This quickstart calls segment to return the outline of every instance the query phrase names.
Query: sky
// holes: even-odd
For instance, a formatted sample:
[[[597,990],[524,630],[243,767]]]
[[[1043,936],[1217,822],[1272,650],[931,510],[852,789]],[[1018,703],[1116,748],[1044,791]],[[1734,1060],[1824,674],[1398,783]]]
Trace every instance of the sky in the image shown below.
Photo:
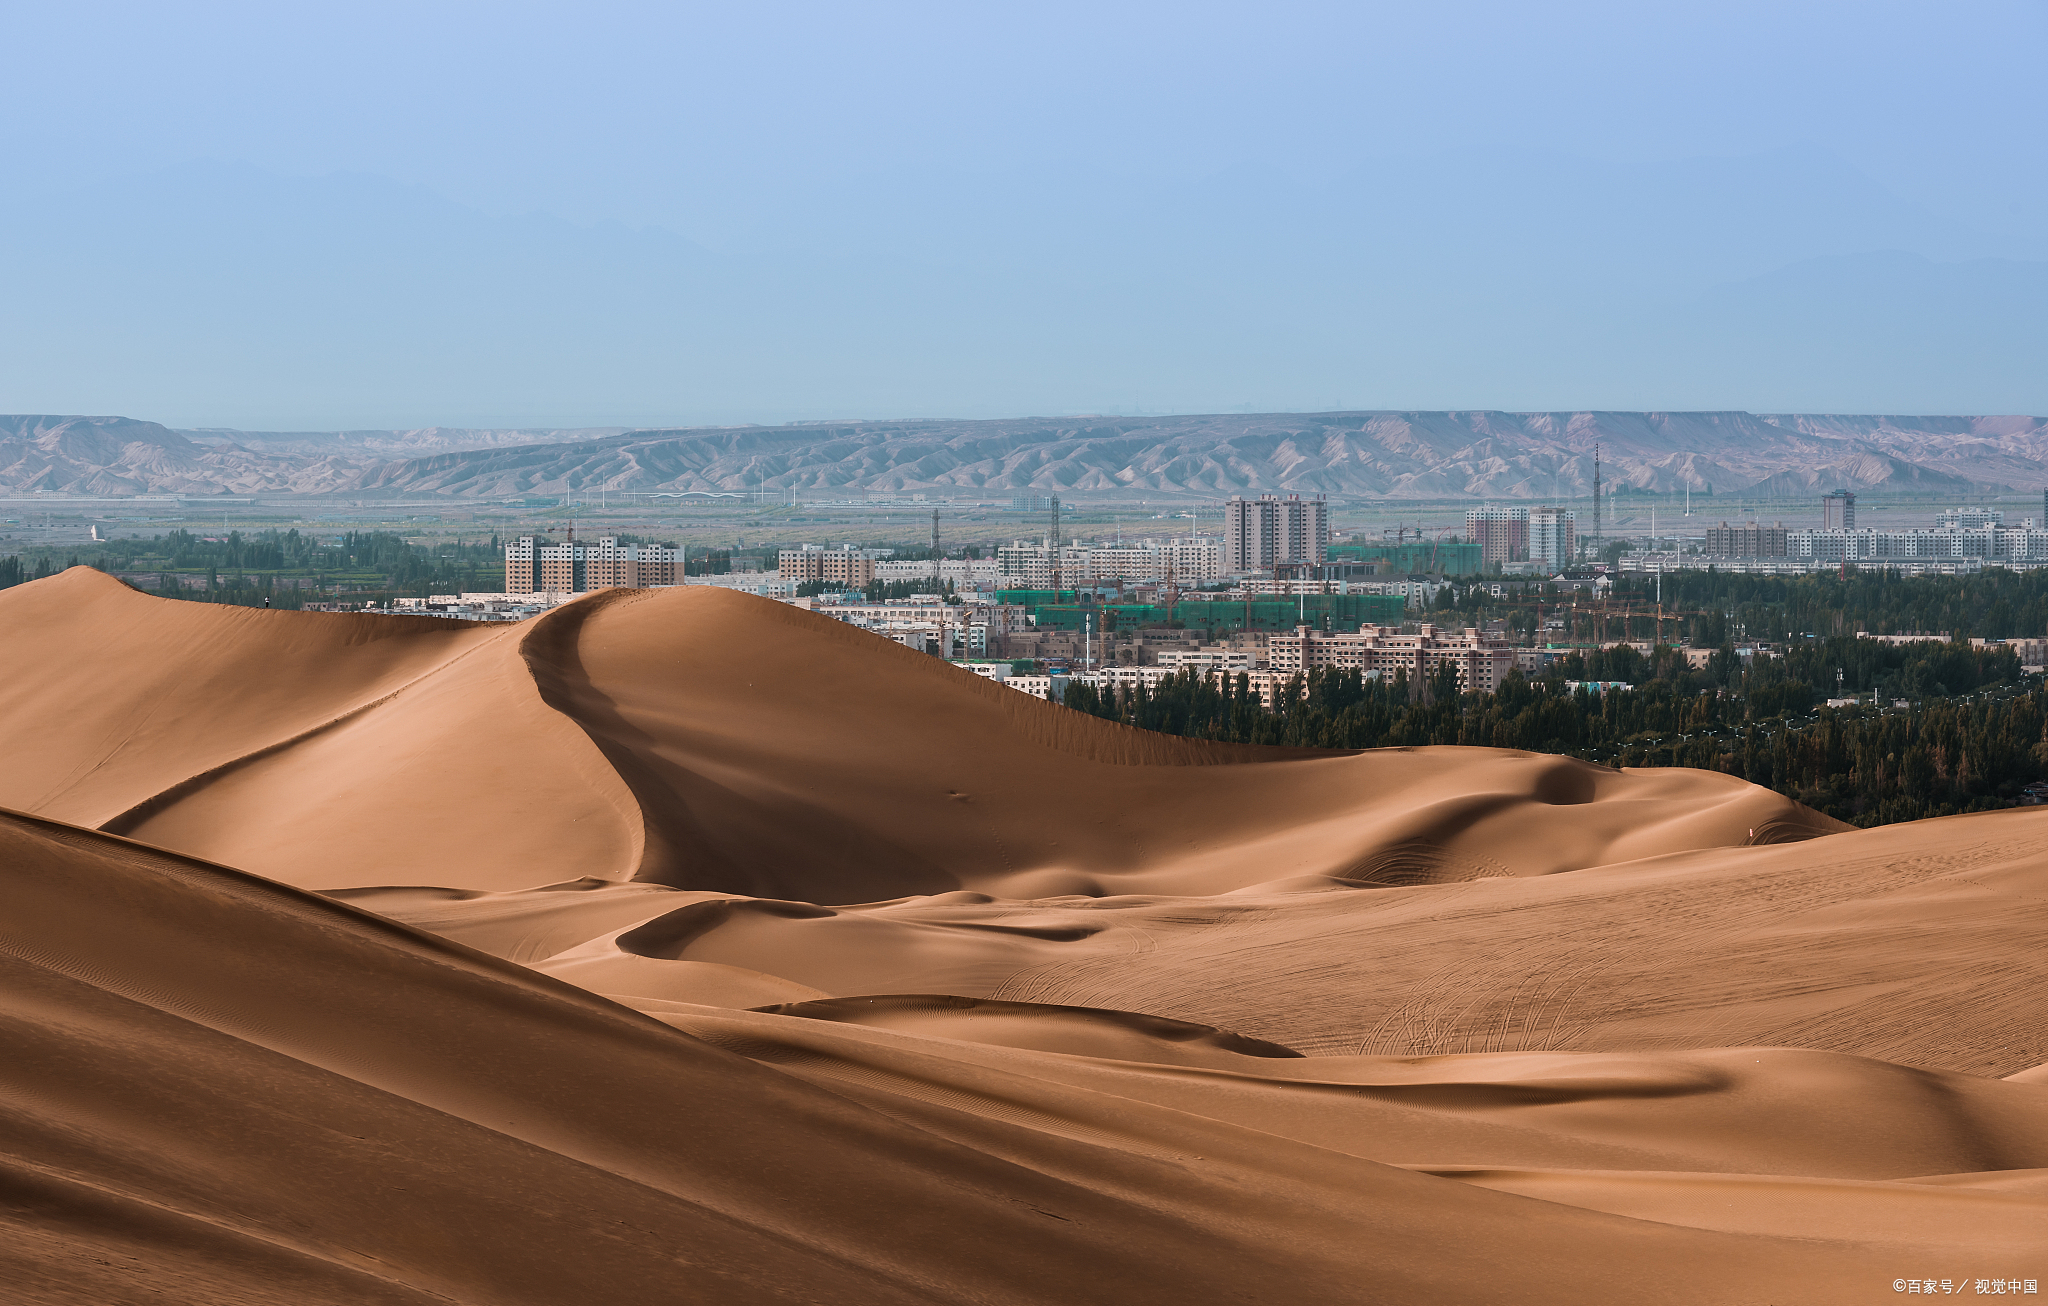
[[[862,417],[1437,408],[2048,413],[2048,104],[2040,95],[2048,3],[1478,4],[524,5],[4,5],[10,88],[0,118],[0,410],[123,414],[184,426],[298,429],[443,425],[656,425]]]

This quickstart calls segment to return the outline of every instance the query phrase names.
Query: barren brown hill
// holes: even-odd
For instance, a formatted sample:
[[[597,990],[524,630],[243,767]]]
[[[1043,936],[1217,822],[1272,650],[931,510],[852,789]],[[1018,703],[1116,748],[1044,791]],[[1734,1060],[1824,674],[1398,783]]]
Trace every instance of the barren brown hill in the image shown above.
[[[2022,810],[1853,832],[1733,778],[1683,770],[1616,772],[1547,756],[1451,748],[1338,755],[1228,747],[1148,735],[1053,707],[800,610],[718,591],[603,592],[516,627],[245,610],[159,600],[79,570],[0,594],[0,803],[37,815],[0,815],[0,973],[10,1056],[0,1061],[10,1199],[0,1205],[0,1275],[27,1302],[883,1302],[1867,1302],[1916,1277],[2047,1278],[2048,1241],[2048,812]]]
[[[1835,486],[1870,494],[1978,494],[1990,488],[2036,488],[2048,466],[2048,419],[2018,415],[1934,416],[1685,412],[1467,410],[876,420],[665,429],[458,429],[311,432],[177,431],[120,416],[0,415],[0,488],[114,494],[146,492],[436,495],[461,498],[612,492],[933,493],[1005,497],[1018,491],[1209,500],[1235,492],[1287,491],[1404,500],[1585,497],[1591,493],[1597,442],[1609,488],[1660,493],[1809,497]]]

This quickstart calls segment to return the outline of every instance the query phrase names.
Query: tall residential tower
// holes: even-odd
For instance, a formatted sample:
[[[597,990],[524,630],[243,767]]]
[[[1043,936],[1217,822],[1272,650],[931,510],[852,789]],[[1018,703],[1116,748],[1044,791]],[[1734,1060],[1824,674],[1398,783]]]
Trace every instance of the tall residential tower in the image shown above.
[[[1576,536],[1575,511],[1546,507],[1533,510],[1528,515],[1528,559],[1553,568],[1563,568],[1571,564],[1576,555]]]
[[[1231,572],[1265,571],[1280,563],[1301,562],[1316,564],[1326,563],[1329,534],[1327,504],[1322,497],[1305,500],[1297,494],[1282,498],[1268,494],[1251,500],[1237,495],[1227,501],[1224,546],[1224,567]]]
[[[1529,556],[1530,540],[1530,512],[1526,507],[1490,508],[1468,509],[1466,516],[1466,535],[1468,540],[1479,545],[1482,570],[1495,570],[1507,563],[1526,560]]]

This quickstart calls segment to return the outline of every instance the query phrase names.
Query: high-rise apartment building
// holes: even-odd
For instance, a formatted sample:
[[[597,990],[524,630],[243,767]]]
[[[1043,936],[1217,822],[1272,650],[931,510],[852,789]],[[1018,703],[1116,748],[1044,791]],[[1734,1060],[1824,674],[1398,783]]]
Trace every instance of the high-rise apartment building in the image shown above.
[[[665,586],[677,584],[682,570],[680,551],[659,545],[622,543],[615,537],[601,537],[596,542],[576,541],[553,544],[533,535],[509,541],[505,547],[506,593],[578,593],[601,588]]]
[[[659,545],[622,543],[615,537],[600,537],[595,544],[585,545],[584,578],[586,588],[671,586],[679,583],[682,571],[681,551]]]
[[[1756,523],[1744,523],[1733,527],[1724,521],[1717,527],[1709,527],[1706,532],[1706,554],[1719,557],[1783,557],[1787,555],[1787,530],[1782,523],[1766,526]]]
[[[538,563],[540,551],[551,546],[545,541],[536,537],[528,536],[509,541],[505,546],[506,593],[530,594],[539,591]]]
[[[1530,526],[1529,509],[1522,507],[1468,509],[1466,516],[1466,538],[1480,546],[1480,562],[1483,570],[1493,570],[1506,563],[1526,560],[1529,556]]]
[[[1528,558],[1549,567],[1560,568],[1568,566],[1576,556],[1575,514],[1571,509],[1539,508],[1528,513]]]
[[[1822,496],[1823,518],[1823,529],[1835,529],[1854,530],[1856,494],[1845,489],[1839,489]]]
[[[1250,499],[1235,495],[1226,503],[1223,567],[1232,572],[1264,571],[1279,563],[1300,562],[1319,564],[1326,562],[1329,537],[1327,503],[1321,497],[1305,500],[1297,494],[1282,498],[1269,494]]]

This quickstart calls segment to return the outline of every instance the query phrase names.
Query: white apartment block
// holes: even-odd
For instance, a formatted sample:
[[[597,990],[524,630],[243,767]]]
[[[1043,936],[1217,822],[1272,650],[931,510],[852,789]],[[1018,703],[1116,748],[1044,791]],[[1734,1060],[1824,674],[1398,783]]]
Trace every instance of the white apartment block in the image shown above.
[[[1062,702],[1069,679],[1067,676],[1039,675],[1013,675],[1001,682],[1011,688],[1049,702]]]
[[[1222,546],[1220,540],[1190,536],[1157,542],[1149,540],[1111,544],[1099,543],[1085,546],[1085,574],[1099,580],[1164,581],[1170,574],[1179,583],[1205,582],[1217,578],[1222,571]]]
[[[874,563],[874,579],[880,581],[905,581],[928,580],[951,581],[956,589],[973,588],[978,584],[995,582],[999,573],[998,562],[993,558],[976,560],[939,560],[936,571],[932,561],[913,561],[879,560]]]
[[[955,628],[935,622],[916,622],[900,621],[869,627],[872,632],[914,651],[949,658],[957,656],[959,652]]]
[[[847,546],[837,550],[827,550],[811,544],[794,550],[781,550],[778,554],[778,575],[797,584],[820,582],[839,585],[849,589],[862,587],[876,578],[876,562],[870,553]]]
[[[1763,575],[1800,575],[1833,569],[1844,564],[1880,567],[1910,575],[1970,575],[1981,571],[1985,565],[2031,567],[2045,564],[2025,559],[1988,559],[1976,557],[1916,558],[1892,557],[1874,560],[1804,557],[1742,557],[1728,558],[1667,552],[1654,554],[1631,553],[1622,555],[1620,566],[1621,572],[1651,572],[1712,567],[1724,573]]]
[[[609,535],[592,542],[568,540],[559,545],[531,535],[511,540],[504,546],[507,592],[579,593],[602,588],[667,586],[677,584],[683,569],[680,551],[658,545],[623,543]]]
[[[1203,670],[1248,671],[1254,669],[1257,660],[1252,650],[1215,646],[1206,646],[1193,649],[1170,649],[1158,651],[1156,665],[1170,672],[1192,669]]]
[[[1345,580],[1327,581],[1282,579],[1277,582],[1269,576],[1251,574],[1234,583],[1232,590],[1202,596],[1215,601],[1241,600],[1245,595],[1310,596],[1329,594],[1381,594],[1402,596],[1409,608],[1426,608],[1446,584],[1418,578]]]
[[[997,583],[1005,589],[1052,589],[1056,562],[1060,587],[1089,586],[1115,581],[1162,581],[1170,575],[1179,583],[1190,584],[1214,580],[1222,571],[1222,546],[1219,541],[1202,537],[1184,537],[1161,541],[1147,540],[1117,544],[1079,543],[1064,546],[1056,552],[1045,545],[1018,541],[998,549],[994,565]]]
[[[978,677],[998,683],[1005,683],[1013,674],[1012,664],[1008,662],[987,662],[967,661],[954,664]]]
[[[1635,550],[1621,555],[1619,569],[1623,572],[1659,572],[1693,568],[1702,569],[1710,565],[1724,571],[1742,569],[1731,564],[1742,563],[1787,564],[1783,558],[1742,559],[1727,559],[1697,555],[1687,555],[1674,550],[1653,551],[1647,550]],[[1800,563],[1782,567],[1786,570],[1806,570],[1806,564]]]
[[[1226,502],[1222,566],[1229,572],[1250,572],[1270,569],[1277,564],[1289,562],[1326,563],[1329,538],[1327,503],[1320,497],[1304,500],[1297,493],[1283,498],[1269,494],[1253,499],[1235,495]]]
[[[1415,634],[1403,634],[1400,628],[1367,625],[1356,632],[1320,632],[1302,625],[1292,634],[1272,634],[1267,643],[1267,662],[1273,674],[1290,675],[1322,667],[1374,671],[1389,679],[1404,673],[1412,686],[1422,683],[1442,667],[1451,666],[1457,670],[1461,692],[1494,692],[1516,666],[1515,650],[1504,639],[1469,627],[1456,635],[1422,623]]]
[[[981,658],[1000,653],[1004,638],[1028,627],[1025,606],[981,603],[948,604],[937,600],[842,604],[821,604],[809,599],[795,599],[793,604],[913,647],[949,658]]]
[[[1936,529],[1968,529],[2004,525],[2004,516],[2001,510],[1983,507],[1962,507],[1945,510],[1937,514]]]
[[[1141,686],[1149,689],[1177,674],[1176,670],[1159,666],[1105,666],[1080,677],[1105,692]]]
[[[1563,568],[1574,560],[1576,552],[1575,514],[1572,510],[1547,508],[1532,509],[1528,515],[1527,556],[1530,561],[1554,568]]]
[[[1986,562],[2048,563],[2048,531],[2030,525],[2011,530],[1995,524],[1974,527],[1897,530],[1849,529],[1794,530],[1787,533],[1788,556],[1824,562],[1884,562],[1888,560],[1946,560],[1979,559]]]
[[[1434,602],[1439,591],[1446,587],[1444,583],[1412,578],[1400,580],[1368,581],[1354,584],[1349,592],[1385,594],[1402,596],[1409,609],[1425,609]]]
[[[1025,589],[1040,590],[1053,588],[1056,557],[1054,551],[1044,545],[1032,545],[1017,540],[1010,546],[999,547],[996,551],[999,587],[1007,589]],[[1069,583],[1062,566],[1061,584],[1063,588]]]
[[[949,604],[933,598],[924,600],[899,600],[876,603],[809,603],[810,610],[850,624],[865,626],[884,625],[894,622],[928,622],[944,624],[964,624],[981,621],[1003,635],[1027,628],[1026,609],[1023,605],[970,603]]]

